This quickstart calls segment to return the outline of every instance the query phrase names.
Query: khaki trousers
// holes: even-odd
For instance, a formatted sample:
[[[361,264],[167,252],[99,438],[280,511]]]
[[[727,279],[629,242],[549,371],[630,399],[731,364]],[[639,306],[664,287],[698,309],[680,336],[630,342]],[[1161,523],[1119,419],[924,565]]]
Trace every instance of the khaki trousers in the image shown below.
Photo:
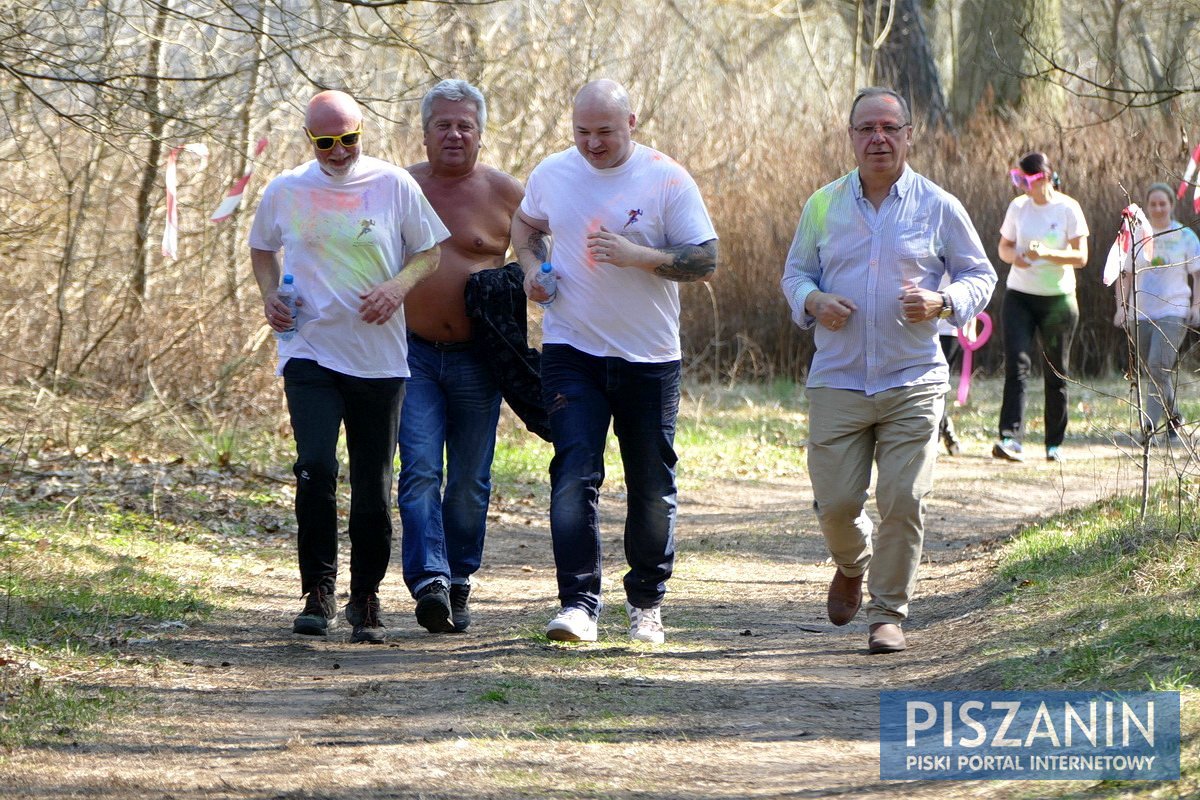
[[[928,384],[885,391],[868,397],[862,391],[822,388],[808,388],[810,430],[807,463],[814,494],[814,508],[832,558],[847,576],[854,577],[867,572],[869,599],[865,606],[868,623],[899,623],[906,619],[923,545],[923,499],[930,490],[937,451],[937,428],[944,409],[944,384]],[[873,463],[877,465],[876,504],[881,523],[872,541],[873,525],[865,510]]]

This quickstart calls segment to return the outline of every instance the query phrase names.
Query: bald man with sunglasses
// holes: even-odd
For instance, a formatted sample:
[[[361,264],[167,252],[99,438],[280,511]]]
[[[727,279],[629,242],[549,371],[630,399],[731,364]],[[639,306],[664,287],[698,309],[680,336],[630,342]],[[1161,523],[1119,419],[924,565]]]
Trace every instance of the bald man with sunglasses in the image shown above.
[[[393,530],[390,499],[399,415],[408,371],[404,300],[411,288],[438,266],[440,243],[450,235],[412,177],[402,168],[363,154],[363,119],[358,104],[346,93],[325,90],[308,104],[304,128],[315,158],[273,179],[264,191],[249,236],[252,264],[269,326],[278,333],[296,327],[293,335],[279,339],[279,366],[296,443],[296,513],[301,592],[307,602],[292,624],[294,634],[325,635],[335,626],[338,535],[336,488],[339,465],[336,449],[341,427],[345,427],[351,491],[348,532],[351,546],[349,599],[345,611],[353,642],[380,643],[386,639],[377,592],[389,564]],[[293,275],[298,307],[295,320],[277,292],[283,274]]]

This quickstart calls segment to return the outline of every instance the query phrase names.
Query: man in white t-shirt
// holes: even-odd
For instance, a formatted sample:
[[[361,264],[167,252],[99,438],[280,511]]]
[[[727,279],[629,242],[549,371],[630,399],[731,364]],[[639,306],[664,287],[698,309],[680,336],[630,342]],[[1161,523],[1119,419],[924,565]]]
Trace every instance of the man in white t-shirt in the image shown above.
[[[439,243],[450,235],[410,175],[401,168],[362,154],[362,114],[356,102],[346,93],[325,90],[308,104],[304,129],[313,147],[314,159],[275,178],[264,191],[249,236],[253,266],[268,323],[277,332],[295,331],[279,339],[279,363],[297,448],[295,509],[302,594],[308,599],[293,624],[294,633],[323,636],[335,624],[338,535],[336,484],[339,466],[336,450],[340,426],[345,425],[351,488],[349,535],[351,544],[350,597],[344,614],[353,627],[351,641],[377,643],[385,639],[377,593],[389,562],[393,528],[389,508],[399,414],[408,370],[403,301],[411,288],[438,265]],[[295,320],[278,292],[282,273],[293,276],[298,308]]]
[[[575,97],[573,111],[574,147],[549,156],[533,170],[512,227],[512,242],[526,275],[525,292],[536,302],[550,297],[534,280],[543,262],[552,262],[558,290],[543,319],[542,381],[555,450],[551,466],[551,530],[562,609],[547,627],[548,638],[560,641],[595,641],[601,608],[601,547],[597,504],[604,473],[604,447],[610,420],[619,442],[628,497],[623,549],[630,568],[623,580],[632,639],[658,644],[664,640],[660,608],[674,564],[676,504],[674,433],[680,393],[679,282],[708,280],[717,266],[717,236],[695,183],[684,168],[662,153],[631,141],[636,122],[626,89],[609,79],[587,83]]]

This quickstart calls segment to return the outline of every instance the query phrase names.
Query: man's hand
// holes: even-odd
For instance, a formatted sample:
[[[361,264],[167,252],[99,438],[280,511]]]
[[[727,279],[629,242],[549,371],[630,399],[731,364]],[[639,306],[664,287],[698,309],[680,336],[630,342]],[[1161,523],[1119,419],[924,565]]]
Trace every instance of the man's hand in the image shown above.
[[[278,297],[277,291],[270,291],[264,302],[264,314],[267,322],[274,331],[281,332],[289,330],[294,326],[295,322],[286,303]],[[297,308],[304,306],[302,298],[294,297]]]
[[[913,281],[907,281],[899,297],[905,321],[911,323],[923,322],[936,318],[943,307],[943,299],[938,292],[920,288]]]
[[[389,321],[402,304],[407,293],[407,289],[403,288],[394,278],[376,286],[368,292],[360,295],[362,302],[359,310],[361,318],[365,323],[382,325]]]
[[[806,311],[815,318],[818,323],[832,331],[840,330],[853,312],[857,311],[856,305],[851,299],[817,290],[810,293],[805,300],[804,306]]]
[[[587,234],[587,246],[589,254],[595,261],[610,264],[619,268],[635,267],[639,266],[638,262],[642,257],[644,248],[633,243],[623,236],[612,232],[601,225],[601,230]]]
[[[538,268],[527,271],[524,276],[523,286],[526,296],[531,300],[538,303],[542,303],[549,300],[550,296],[540,284],[536,280],[540,270],[540,265]]]

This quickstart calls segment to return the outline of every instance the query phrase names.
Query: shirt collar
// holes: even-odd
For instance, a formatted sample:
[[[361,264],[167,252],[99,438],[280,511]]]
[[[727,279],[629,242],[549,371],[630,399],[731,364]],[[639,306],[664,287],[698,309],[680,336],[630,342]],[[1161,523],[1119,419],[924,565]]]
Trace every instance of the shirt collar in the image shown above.
[[[912,185],[915,173],[906,163],[901,174],[889,191],[889,195],[894,194],[900,197],[904,197]],[[864,196],[858,167],[856,167],[851,174],[851,188],[856,200],[862,200]]]

